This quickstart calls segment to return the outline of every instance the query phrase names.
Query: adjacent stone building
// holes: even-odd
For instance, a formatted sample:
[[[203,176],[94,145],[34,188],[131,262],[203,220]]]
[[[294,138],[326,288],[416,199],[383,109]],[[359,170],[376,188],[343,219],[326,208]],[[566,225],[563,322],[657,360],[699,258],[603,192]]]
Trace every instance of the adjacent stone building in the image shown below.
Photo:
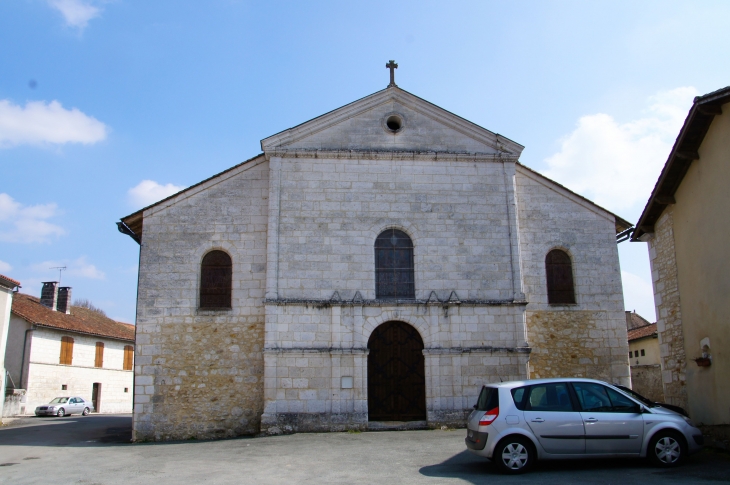
[[[730,387],[726,384],[730,371],[730,326],[727,319],[730,314],[730,245],[729,198],[730,173],[730,86],[695,99],[649,200],[637,224],[632,240],[648,242],[653,282],[660,353],[662,361],[664,394],[667,402],[684,407],[696,422],[711,425],[730,424]]]
[[[462,425],[483,383],[532,377],[587,376],[630,385],[625,321],[616,239],[631,224],[517,162],[523,147],[390,84],[388,88],[261,141],[262,154],[120,220],[118,229],[140,243],[134,433],[137,440],[223,437],[244,434],[446,425]]]
[[[638,393],[656,402],[664,402],[661,365],[657,328],[657,324],[649,322],[636,313],[627,311],[626,314],[629,349],[629,357],[631,372],[632,389]]]
[[[97,413],[131,413],[133,400],[134,326],[112,320],[93,310],[71,305],[71,287],[58,288],[56,282],[46,282],[40,298],[17,292],[14,296],[7,337],[7,348],[4,361],[8,374],[6,394],[19,396],[13,402],[12,410],[8,409],[6,414],[33,414],[36,407],[60,396],[81,397],[93,403]]]

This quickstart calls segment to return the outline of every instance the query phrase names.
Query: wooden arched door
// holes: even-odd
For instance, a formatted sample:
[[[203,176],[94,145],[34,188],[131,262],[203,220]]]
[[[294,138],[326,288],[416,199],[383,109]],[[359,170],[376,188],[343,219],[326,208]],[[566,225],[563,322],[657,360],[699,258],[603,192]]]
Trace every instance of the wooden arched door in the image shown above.
[[[368,342],[368,412],[370,421],[417,421],[426,419],[425,364],[423,353],[424,345],[419,333],[415,328],[405,323],[393,321],[384,323],[375,329]]]

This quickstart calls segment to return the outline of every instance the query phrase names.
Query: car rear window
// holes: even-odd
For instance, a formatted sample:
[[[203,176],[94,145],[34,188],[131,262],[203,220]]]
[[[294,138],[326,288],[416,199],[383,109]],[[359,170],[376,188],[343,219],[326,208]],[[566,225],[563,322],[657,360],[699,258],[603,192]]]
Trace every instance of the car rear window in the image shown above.
[[[488,387],[484,386],[482,389],[477,402],[476,410],[481,411],[489,411],[495,408],[499,407],[498,388]]]
[[[515,388],[511,390],[511,393],[516,407],[520,410],[524,411],[525,407],[527,391],[529,387],[525,386],[523,387]]]

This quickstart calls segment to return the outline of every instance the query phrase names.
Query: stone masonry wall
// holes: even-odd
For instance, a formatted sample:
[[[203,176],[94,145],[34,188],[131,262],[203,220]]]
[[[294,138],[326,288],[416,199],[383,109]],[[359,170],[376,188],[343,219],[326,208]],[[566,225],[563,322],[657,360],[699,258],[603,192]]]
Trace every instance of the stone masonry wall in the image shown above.
[[[550,312],[546,311],[527,312],[528,339],[533,349],[530,359],[530,378],[579,377],[598,379],[613,383],[616,376],[612,375],[612,365],[615,360],[611,350],[620,346],[619,338],[609,327],[608,312],[576,311],[567,312],[563,311]]]
[[[528,302],[526,319],[529,343],[533,350],[530,359],[530,377],[565,377],[578,376],[591,377],[630,386],[630,374],[626,325],[614,217],[523,167],[518,167],[516,179],[519,221],[519,240],[526,298]],[[566,305],[552,305],[547,302],[545,259],[548,252],[556,247],[571,255],[576,304]]]
[[[662,378],[662,370],[658,363],[653,365],[635,365],[631,367],[632,383],[632,389],[638,393],[656,402],[666,402],[663,389]]]
[[[396,320],[410,324],[419,331],[425,347],[426,405],[429,426],[462,426],[484,383],[525,379],[529,349],[515,345],[523,340],[523,305],[484,306],[393,304],[383,304],[371,306],[353,304],[311,305],[267,305],[267,341],[273,346],[266,349],[265,410],[262,419],[262,432],[273,434],[296,431],[334,431],[348,429],[365,429],[367,425],[367,345],[370,334],[381,323]],[[342,376],[353,377],[353,389],[341,389]]]
[[[679,291],[673,229],[673,205],[669,205],[654,225],[654,235],[649,241],[649,257],[651,266],[657,321],[657,328],[662,366],[663,385],[666,402],[687,408],[688,404],[685,373],[686,361],[682,323],[681,305]]]
[[[302,298],[329,299],[336,290],[343,299],[352,299],[358,290],[364,299],[375,299],[374,241],[381,232],[389,228],[399,228],[410,236],[414,245],[416,298],[427,299],[431,291],[448,294],[455,290],[461,299],[512,299],[514,295],[508,199],[513,188],[505,183],[505,170],[514,170],[514,163],[498,161],[464,161],[443,159],[396,159],[386,154],[382,158],[370,156],[347,158],[270,158],[272,167],[269,260],[273,270],[267,289],[267,297],[285,299]]]
[[[145,212],[141,252],[137,322],[137,350],[134,417],[134,440],[160,440],[198,438],[218,438],[258,433],[263,403],[264,298],[266,267],[266,237],[268,198],[268,162],[259,157],[213,179]],[[200,267],[203,256],[212,249],[223,250],[231,256],[233,267],[232,310],[198,310]]]

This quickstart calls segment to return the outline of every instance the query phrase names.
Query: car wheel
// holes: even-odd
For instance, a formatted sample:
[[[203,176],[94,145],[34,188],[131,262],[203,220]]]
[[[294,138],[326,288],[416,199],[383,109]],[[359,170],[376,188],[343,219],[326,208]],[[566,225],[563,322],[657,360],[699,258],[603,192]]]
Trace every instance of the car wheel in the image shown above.
[[[82,413],[83,416],[87,416],[90,412],[89,408],[87,407],[86,409],[85,407]]]
[[[63,417],[67,414],[66,413],[64,409],[64,408],[60,408],[57,412],[57,416],[59,417]]]
[[[519,474],[528,471],[533,465],[536,458],[536,454],[532,442],[527,438],[517,435],[509,436],[501,441],[494,450],[493,459],[499,470],[507,474]]]
[[[678,466],[684,459],[687,453],[684,440],[678,432],[668,430],[656,433],[649,442],[647,453],[649,459],[653,465],[661,467],[671,467]]]

